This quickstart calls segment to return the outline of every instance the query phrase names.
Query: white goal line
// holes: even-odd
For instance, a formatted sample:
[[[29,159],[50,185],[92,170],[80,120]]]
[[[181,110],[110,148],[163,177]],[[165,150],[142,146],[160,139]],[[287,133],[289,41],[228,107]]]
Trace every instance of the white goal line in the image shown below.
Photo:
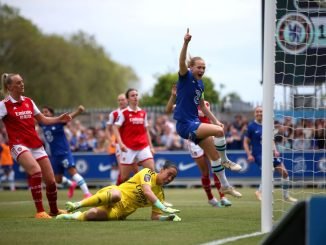
[[[200,245],[219,245],[224,244],[226,243],[235,241],[246,238],[253,237],[265,234],[267,233],[259,232],[253,232],[255,233],[241,235],[239,236],[231,237],[223,239],[217,240],[202,244]]]

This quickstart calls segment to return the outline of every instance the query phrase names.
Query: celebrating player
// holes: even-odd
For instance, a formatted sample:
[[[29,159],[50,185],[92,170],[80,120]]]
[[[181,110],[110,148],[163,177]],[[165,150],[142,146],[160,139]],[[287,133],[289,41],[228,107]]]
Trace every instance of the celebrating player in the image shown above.
[[[191,156],[196,163],[201,173],[201,178],[202,186],[206,193],[208,199],[208,203],[214,207],[231,206],[232,204],[224,195],[220,190],[221,184],[219,180],[214,173],[214,182],[221,199],[220,203],[213,195],[211,187],[210,175],[210,171],[209,166],[210,166],[210,162],[207,156],[204,152],[202,148],[198,145],[189,140],[187,142]],[[168,102],[166,106],[166,113],[172,113],[175,107],[175,101],[177,92],[175,84],[171,90],[171,94]],[[199,120],[204,123],[210,123],[209,118],[204,115],[199,106],[198,105],[198,110]],[[206,106],[210,110],[209,102],[205,101]]]
[[[8,74],[6,73],[2,75],[2,84],[3,94],[8,96],[0,102],[0,117],[4,123],[7,131],[12,157],[24,168],[28,175],[28,182],[37,212],[35,218],[47,219],[63,212],[63,210],[59,210],[57,206],[57,189],[52,167],[47,155],[43,147],[43,144],[36,132],[34,118],[40,123],[46,125],[58,123],[65,123],[71,120],[71,117],[67,112],[57,117],[47,117],[42,114],[34,103],[32,99],[24,96],[24,83],[22,77],[18,74]],[[43,206],[42,197],[42,177],[46,186],[46,194],[50,208],[50,214],[46,213]]]
[[[181,221],[181,218],[176,215],[179,210],[164,206],[164,194],[162,186],[171,182],[177,176],[177,167],[167,160],[158,174],[148,168],[144,168],[127,181],[118,186],[109,186],[99,190],[96,194],[89,198],[78,202],[67,202],[66,205],[67,210],[71,212],[84,207],[94,207],[85,212],[77,212],[70,214],[65,214],[57,216],[57,219],[62,219],[86,221],[98,221],[123,220],[139,208],[148,207],[152,207],[151,220],[170,221]]]
[[[65,123],[57,123],[52,125],[48,125],[40,124],[43,131],[44,137],[49,147],[51,163],[55,174],[55,178],[57,183],[61,183],[69,187],[68,193],[68,197],[71,198],[77,185],[81,188],[85,198],[91,196],[86,182],[84,178],[77,172],[75,164],[70,148],[68,141],[65,134],[64,129]],[[48,117],[54,117],[54,109],[47,106],[44,106],[42,109],[43,114]],[[77,110],[70,114],[71,118],[75,117],[84,111],[85,109],[81,104]],[[66,168],[73,180],[73,181],[70,180],[63,175]]]
[[[150,134],[148,128],[147,114],[145,111],[138,107],[138,94],[137,90],[132,88],[127,90],[126,95],[128,102],[128,107],[120,111],[117,120],[114,125],[113,129],[120,147],[121,152],[120,161],[120,183],[126,181],[134,171],[135,167],[134,165],[137,164],[141,165],[154,171],[154,164],[153,155],[154,151],[151,140]]]
[[[245,135],[243,146],[247,154],[248,162],[255,162],[261,169],[262,163],[262,121],[263,111],[261,106],[257,106],[254,111],[255,120],[248,125],[248,129]],[[297,202],[297,200],[289,195],[288,186],[289,188],[289,178],[288,173],[284,165],[279,157],[279,153],[276,148],[274,140],[273,143],[273,152],[274,156],[273,163],[274,169],[277,170],[284,180],[284,184],[282,185],[283,191],[283,197],[285,201],[292,202]],[[261,200],[261,185],[255,193],[258,200]],[[251,150],[249,149],[251,144]]]
[[[191,58],[188,65],[186,63],[187,48],[192,36],[189,33],[189,29],[188,28],[184,40],[179,59],[179,78],[177,84],[177,89],[176,106],[174,112],[174,118],[177,122],[176,127],[178,133],[182,138],[191,140],[202,148],[211,161],[213,171],[217,176],[221,183],[221,193],[228,194],[238,197],[243,196],[231,186],[226,178],[224,166],[232,170],[237,171],[241,170],[241,166],[229,160],[226,155],[226,142],[222,123],[218,121],[214,115],[207,109],[204,99],[204,85],[202,79],[206,68],[204,60],[199,57],[195,57]],[[202,111],[210,120],[211,124],[200,122],[198,114],[198,108],[199,104]]]

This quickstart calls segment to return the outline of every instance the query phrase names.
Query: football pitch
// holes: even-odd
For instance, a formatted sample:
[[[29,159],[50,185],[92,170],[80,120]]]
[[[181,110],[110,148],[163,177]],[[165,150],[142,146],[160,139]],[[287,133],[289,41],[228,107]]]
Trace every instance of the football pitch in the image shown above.
[[[85,222],[58,220],[38,220],[33,218],[35,211],[29,190],[19,190],[14,192],[6,191],[0,191],[0,244],[108,244],[148,244],[152,245],[159,244],[200,244],[253,233],[260,231],[260,203],[255,199],[254,188],[239,188],[243,195],[242,199],[229,198],[233,204],[230,208],[214,208],[208,205],[204,191],[200,188],[191,188],[187,189],[177,188],[166,188],[165,193],[167,201],[173,203],[175,208],[180,209],[181,222],[163,222],[150,220],[151,208],[139,209],[124,221],[96,222]],[[249,244],[259,244],[265,235],[259,235],[227,243],[232,245]],[[64,208],[64,204],[67,200],[66,190],[59,190],[58,203],[60,208]],[[81,191],[76,191],[73,201],[79,200],[82,196]],[[46,200],[43,204],[48,207]],[[95,193],[95,189],[90,190]]]

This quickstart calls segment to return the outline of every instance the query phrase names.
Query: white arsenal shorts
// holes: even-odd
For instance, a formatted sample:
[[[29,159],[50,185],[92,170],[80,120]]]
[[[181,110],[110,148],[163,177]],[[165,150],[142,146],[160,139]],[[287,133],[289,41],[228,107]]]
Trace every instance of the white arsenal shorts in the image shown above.
[[[144,149],[136,151],[129,148],[127,148],[127,152],[121,151],[120,158],[120,164],[127,164],[140,163],[148,159],[153,159],[153,156],[149,146],[148,146],[144,148]]]
[[[198,158],[204,155],[204,151],[203,150],[199,145],[192,142],[193,141],[188,140],[187,142],[188,144],[188,148],[192,158]]]
[[[11,154],[14,160],[17,161],[18,157],[23,153],[27,151],[31,152],[32,156],[37,160],[40,160],[48,156],[43,146],[38,148],[31,148],[21,145],[14,145],[11,149]]]

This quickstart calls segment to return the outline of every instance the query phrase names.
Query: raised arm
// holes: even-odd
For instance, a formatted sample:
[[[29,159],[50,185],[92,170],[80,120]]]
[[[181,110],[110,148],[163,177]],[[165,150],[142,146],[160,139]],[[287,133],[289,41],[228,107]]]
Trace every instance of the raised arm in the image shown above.
[[[70,113],[71,118],[74,118],[80,114],[85,111],[85,109],[83,105],[79,105],[77,109],[74,111]]]
[[[45,116],[41,113],[35,115],[35,119],[40,123],[45,125],[49,125],[59,123],[66,123],[70,121],[71,121],[72,118],[68,112],[66,113],[59,115],[61,116],[53,117],[47,117]]]
[[[192,36],[189,33],[189,28],[187,28],[187,31],[184,37],[184,42],[180,53],[179,62],[179,73],[181,76],[186,74],[188,70],[187,63],[186,65],[186,60],[188,45],[190,41]]]
[[[173,112],[175,105],[177,90],[176,84],[175,83],[172,87],[171,92],[171,94],[165,109],[167,114],[169,114]]]

